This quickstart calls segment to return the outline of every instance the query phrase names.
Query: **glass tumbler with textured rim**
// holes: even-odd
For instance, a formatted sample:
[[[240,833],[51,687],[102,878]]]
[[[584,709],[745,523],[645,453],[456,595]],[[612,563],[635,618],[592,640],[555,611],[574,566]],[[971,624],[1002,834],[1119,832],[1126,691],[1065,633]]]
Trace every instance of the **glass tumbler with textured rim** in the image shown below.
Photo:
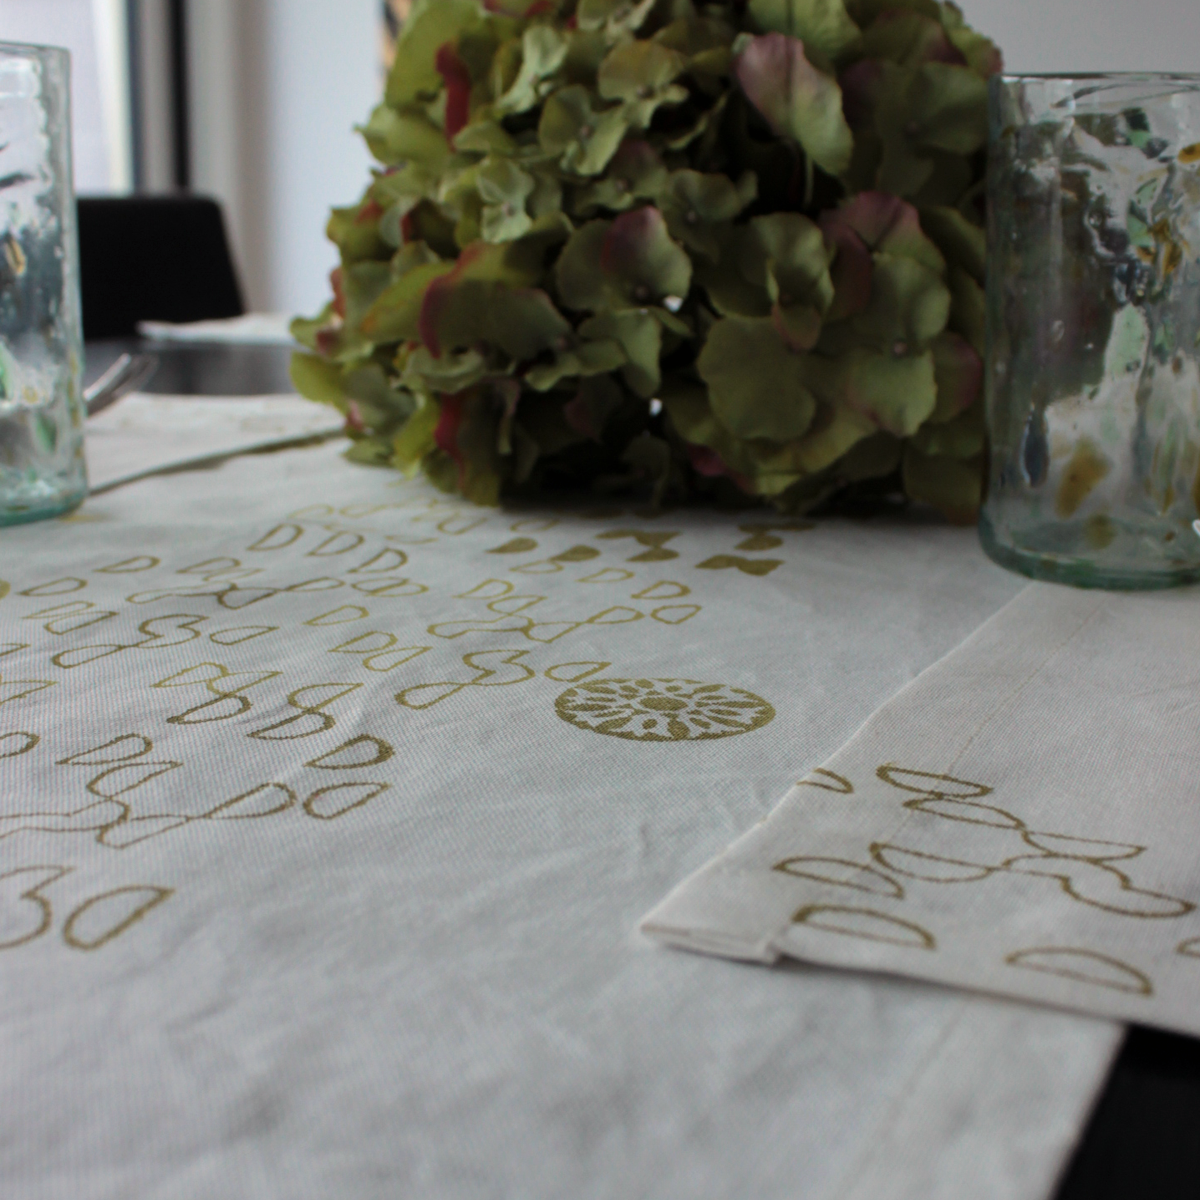
[[[87,493],[83,427],[81,306],[70,144],[69,53],[56,48],[0,44],[0,526],[62,514],[79,504]]]
[[[987,412],[989,465],[980,528],[983,547],[996,562],[1030,576],[1088,587],[1157,588],[1200,579],[1200,75],[1110,75],[1083,77],[996,77],[990,84],[990,122]]]

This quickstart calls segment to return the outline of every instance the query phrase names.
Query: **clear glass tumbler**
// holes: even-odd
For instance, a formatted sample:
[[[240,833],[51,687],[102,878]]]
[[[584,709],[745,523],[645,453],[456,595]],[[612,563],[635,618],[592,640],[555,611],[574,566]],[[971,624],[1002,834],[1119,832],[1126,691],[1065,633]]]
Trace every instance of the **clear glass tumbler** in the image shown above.
[[[980,531],[984,548],[995,561],[1033,577],[1093,587],[1152,588],[1200,580],[1200,159],[1200,76],[1120,75],[1087,77],[997,77],[991,83],[990,114],[988,337],[987,387],[989,467]]]
[[[83,438],[85,411],[81,392],[82,344],[76,220],[70,152],[69,55],[62,49],[0,44],[0,526],[57,515],[78,505],[87,493]]]

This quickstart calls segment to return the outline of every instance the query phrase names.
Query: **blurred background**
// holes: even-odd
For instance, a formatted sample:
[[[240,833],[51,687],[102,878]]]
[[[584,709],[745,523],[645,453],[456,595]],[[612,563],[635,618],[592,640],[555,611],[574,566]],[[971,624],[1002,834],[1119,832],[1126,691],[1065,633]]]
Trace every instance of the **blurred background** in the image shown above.
[[[364,120],[380,94],[390,43],[406,15],[411,0],[0,0],[0,40],[65,45],[74,53],[75,182],[81,195],[155,195],[190,191],[216,198],[223,208],[246,309],[261,312],[313,313],[324,304],[335,254],[322,235],[329,206],[355,201],[368,180],[369,155],[351,127]],[[1200,2],[1188,0],[961,0],[968,20],[1001,44],[1010,70],[1021,72],[1124,70],[1200,71]]]

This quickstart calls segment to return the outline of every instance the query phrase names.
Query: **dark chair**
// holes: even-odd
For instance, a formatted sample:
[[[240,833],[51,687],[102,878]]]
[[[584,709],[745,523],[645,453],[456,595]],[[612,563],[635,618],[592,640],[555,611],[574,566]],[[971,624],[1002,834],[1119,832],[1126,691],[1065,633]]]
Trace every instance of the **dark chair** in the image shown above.
[[[187,196],[158,197],[79,198],[78,205],[84,333],[87,340],[135,337],[138,320],[181,322],[239,316],[245,312],[219,204],[210,199]]]

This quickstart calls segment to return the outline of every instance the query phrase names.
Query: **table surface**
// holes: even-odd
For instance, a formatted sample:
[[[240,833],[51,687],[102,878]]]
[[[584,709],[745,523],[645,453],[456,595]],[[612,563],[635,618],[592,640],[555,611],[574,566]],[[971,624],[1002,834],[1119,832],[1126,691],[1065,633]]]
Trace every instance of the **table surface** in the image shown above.
[[[1153,1197],[1158,1200],[1195,1196],[1200,1170],[1200,1041],[1137,1027],[1131,1031],[1058,1194],[1058,1200],[1126,1200],[1130,1197]],[[288,374],[289,348],[271,345],[178,345],[135,341],[100,341],[88,344],[86,380],[92,382],[124,351],[150,351],[160,357],[160,368],[146,390],[157,394],[244,395],[283,393],[292,390]]]

